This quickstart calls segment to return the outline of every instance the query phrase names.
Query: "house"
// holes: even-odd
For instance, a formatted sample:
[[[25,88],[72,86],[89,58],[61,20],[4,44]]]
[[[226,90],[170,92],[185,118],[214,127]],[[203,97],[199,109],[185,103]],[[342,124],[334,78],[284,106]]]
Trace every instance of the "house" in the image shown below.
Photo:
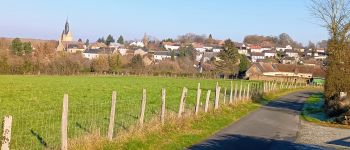
[[[263,51],[268,51],[272,50],[272,47],[270,46],[262,46],[261,49]]]
[[[138,55],[143,56],[147,54],[147,52],[142,49],[138,49],[134,51],[134,55]]]
[[[235,45],[238,50],[238,52],[239,54],[249,56],[248,49],[246,45],[242,43],[235,43]]]
[[[286,49],[285,52],[286,56],[290,57],[299,58],[299,52],[295,50],[290,49]]]
[[[212,52],[218,53],[222,51],[223,49],[220,47],[213,47]]]
[[[108,47],[105,43],[99,42],[95,43],[90,44],[89,48],[90,46],[90,49],[94,49],[107,48]]]
[[[281,60],[282,64],[296,64],[297,62],[296,58],[294,57],[286,57]]]
[[[156,51],[158,52],[154,52],[153,59],[156,61],[161,61],[166,59],[170,59],[172,56],[172,52],[168,51]],[[174,57],[176,57],[175,54]]]
[[[285,46],[287,47],[276,47],[277,52],[278,51],[282,51],[283,52],[288,49],[292,49],[294,48],[290,45]]]
[[[305,56],[313,56],[313,52],[310,48],[309,50],[305,50],[304,53]]]
[[[264,51],[263,52],[264,56],[267,58],[272,58],[276,57],[276,53],[277,54],[275,50],[266,50]]]
[[[109,55],[113,54],[114,50],[115,49],[109,48],[101,48],[99,49],[88,49],[83,52],[83,56],[86,58],[91,59],[89,60],[94,59],[95,59],[102,55]]]
[[[303,60],[300,62],[304,65],[315,66],[319,64],[317,60],[312,58],[304,60]]]
[[[173,51],[174,50],[178,50],[180,47],[181,46],[172,42],[162,42],[162,44],[166,50],[170,50]]]
[[[125,45],[121,44],[114,42],[115,43],[110,43],[109,47],[112,48],[118,48]]]
[[[75,43],[68,44],[66,50],[67,48],[67,52],[72,53],[83,52],[86,48],[87,47],[83,44],[79,42]]]
[[[168,50],[175,51],[173,50],[177,50],[181,47],[177,45],[164,45],[165,49]]]
[[[217,57],[219,53],[217,52],[202,52],[204,53],[197,54],[196,59],[196,61],[201,62],[199,61],[207,62],[213,59],[214,57],[216,61],[217,60],[219,60],[215,57]]]
[[[247,70],[246,74],[246,78],[248,78],[251,80],[259,80],[276,81],[293,82],[298,83],[302,83],[309,82],[313,78],[324,77],[325,75],[325,70],[320,66],[309,66],[301,65],[285,64],[269,63],[265,63],[261,62],[259,63],[255,63]]]
[[[145,46],[143,42],[141,41],[136,41],[129,44],[132,46],[140,47],[144,47]]]
[[[257,45],[251,45],[250,47],[251,53],[262,53],[263,50],[261,46]]]
[[[86,45],[82,44],[84,43],[73,41],[60,41],[58,46],[57,49],[60,49],[56,51],[65,51],[71,53],[83,52],[86,48]]]
[[[199,43],[192,43],[193,48],[198,52],[202,53],[206,51],[207,50],[203,44]]]
[[[118,53],[122,56],[125,56],[127,54],[128,50],[128,49],[123,46],[119,47],[116,49],[116,52],[120,52]]]
[[[264,53],[251,53],[251,61],[254,62],[255,62],[260,59],[265,59],[265,57]]]

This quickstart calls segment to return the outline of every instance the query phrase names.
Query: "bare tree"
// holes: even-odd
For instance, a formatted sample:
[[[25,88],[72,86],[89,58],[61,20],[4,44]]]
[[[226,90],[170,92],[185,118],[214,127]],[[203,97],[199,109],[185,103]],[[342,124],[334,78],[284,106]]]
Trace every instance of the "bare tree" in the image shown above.
[[[350,28],[349,26],[350,18],[350,1],[348,0],[311,0],[310,10],[312,15],[313,16],[321,21],[322,23],[321,25],[327,29],[332,38],[336,38],[337,39],[342,37],[342,35],[347,34]]]
[[[329,54],[327,62],[326,78],[325,91],[325,109],[329,116],[338,116],[342,115],[347,112],[350,114],[349,107],[350,109],[350,104],[344,105],[343,101],[340,97],[340,92],[350,92],[350,69],[349,52],[350,48],[349,45],[350,15],[350,0],[311,0],[310,10],[313,16],[317,19],[322,22],[322,26],[328,30],[330,37],[327,44],[328,54]]]

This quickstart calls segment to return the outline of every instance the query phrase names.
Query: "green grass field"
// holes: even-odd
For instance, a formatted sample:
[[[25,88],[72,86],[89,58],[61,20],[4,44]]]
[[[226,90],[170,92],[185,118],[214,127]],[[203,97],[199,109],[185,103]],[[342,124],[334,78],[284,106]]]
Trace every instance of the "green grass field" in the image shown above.
[[[112,91],[117,91],[117,105],[115,134],[122,130],[128,130],[129,126],[137,123],[140,110],[142,91],[144,87],[147,91],[146,122],[155,117],[159,114],[161,105],[161,88],[166,88],[167,92],[166,102],[167,112],[177,112],[183,87],[187,87],[189,90],[185,108],[189,111],[193,111],[196,97],[197,84],[201,82],[202,94],[201,102],[204,102],[205,96],[207,90],[212,90],[211,99],[211,106],[213,102],[216,81],[218,81],[223,90],[226,86],[229,92],[230,80],[224,80],[186,79],[176,78],[142,77],[104,77],[82,76],[0,76],[0,117],[7,115],[13,115],[13,128],[11,149],[58,149],[60,144],[60,126],[63,94],[69,94],[69,120],[68,131],[70,139],[77,138],[85,134],[89,134],[95,130],[99,130],[101,135],[106,135],[108,126]],[[243,83],[245,87],[250,81],[245,81]],[[234,84],[238,84],[242,81],[234,81]]]

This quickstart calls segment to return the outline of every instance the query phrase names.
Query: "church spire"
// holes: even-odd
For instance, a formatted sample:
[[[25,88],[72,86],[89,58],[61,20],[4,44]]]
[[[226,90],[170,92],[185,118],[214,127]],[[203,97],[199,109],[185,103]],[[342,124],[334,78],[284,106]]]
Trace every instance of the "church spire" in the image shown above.
[[[68,18],[67,16],[65,27],[64,33],[67,34],[68,34],[69,30],[69,27]]]

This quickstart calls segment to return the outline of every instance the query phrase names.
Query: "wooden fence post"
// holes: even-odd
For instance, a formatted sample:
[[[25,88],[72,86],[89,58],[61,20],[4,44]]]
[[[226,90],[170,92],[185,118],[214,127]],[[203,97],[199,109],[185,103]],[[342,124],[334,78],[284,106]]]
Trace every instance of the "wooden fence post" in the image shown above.
[[[197,93],[197,97],[195,111],[195,115],[198,115],[200,101],[201,95],[200,83],[198,86]]]
[[[237,100],[238,88],[238,84],[235,84],[235,88],[234,99],[234,104],[237,104]]]
[[[231,81],[230,91],[230,95],[229,104],[232,104],[233,98],[233,82]]]
[[[249,100],[250,98],[250,84],[248,84],[247,91],[246,99]]]
[[[6,116],[4,117],[3,130],[2,141],[1,150],[10,150],[11,136],[12,120],[12,116]]]
[[[242,81],[241,82],[239,94],[239,100],[243,99],[242,98],[242,92],[243,88]]]
[[[208,112],[209,104],[210,97],[211,91],[212,90],[208,90],[206,98],[205,107],[205,113]]]
[[[246,88],[248,87],[244,87],[242,98],[244,102],[246,99]]]
[[[220,92],[221,87],[217,87],[215,98],[214,109],[218,109],[219,108],[219,104]]]
[[[142,99],[141,104],[141,109],[140,120],[140,124],[142,128],[143,126],[145,114],[146,104],[146,89],[143,89]]]
[[[225,86],[224,92],[224,96],[223,103],[226,104],[226,100],[227,88]]]
[[[165,118],[166,104],[166,90],[164,87],[162,90],[162,100],[161,115],[161,123],[163,126],[165,122]]]
[[[108,140],[111,141],[112,141],[114,129],[115,119],[116,102],[116,97],[117,93],[114,91],[113,90],[112,97],[112,102],[110,116],[109,124],[108,133]]]
[[[61,150],[67,150],[68,148],[68,94],[64,94],[63,103],[62,117],[61,128]]]
[[[182,116],[182,114],[184,110],[184,105],[186,104],[184,104],[186,97],[187,93],[187,89],[185,86],[183,89],[182,95],[180,101],[179,111],[178,114],[178,118],[181,118]]]

